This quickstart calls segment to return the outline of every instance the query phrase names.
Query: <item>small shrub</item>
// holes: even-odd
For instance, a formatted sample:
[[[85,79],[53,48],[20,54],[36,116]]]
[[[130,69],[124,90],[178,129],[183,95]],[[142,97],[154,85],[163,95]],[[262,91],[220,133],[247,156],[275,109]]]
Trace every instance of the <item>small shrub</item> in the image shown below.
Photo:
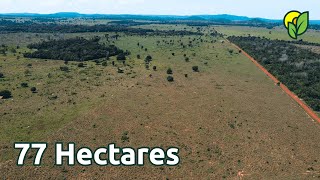
[[[21,82],[21,87],[25,88],[29,87],[28,84],[29,83],[24,82],[22,84]]]
[[[168,76],[167,79],[169,82],[173,82],[174,80],[175,79],[171,76]]]
[[[26,76],[30,76],[31,75],[31,71],[27,69],[27,70],[24,71],[24,73]]]
[[[4,78],[4,74],[2,73],[0,73],[0,78]]]
[[[197,66],[193,66],[192,69],[194,72],[199,72],[199,67]]]
[[[185,59],[186,62],[189,62],[190,60],[187,56]]]
[[[70,69],[66,66],[61,66],[60,69],[61,71],[68,72],[69,70]]]
[[[80,63],[79,62],[78,67],[83,68],[84,67],[84,63]]]
[[[130,142],[130,139],[128,135],[128,134],[127,130],[126,132],[124,132],[121,138],[121,139],[123,143],[126,142]]]
[[[56,95],[52,95],[47,98],[50,100],[54,100],[58,99],[58,96]]]
[[[137,58],[137,59],[141,59],[141,57],[138,53]]]
[[[8,99],[12,97],[12,96],[11,92],[7,90],[2,90],[4,91],[0,91],[0,97],[1,95],[3,99]]]
[[[167,74],[173,74],[173,72],[171,68],[170,67],[167,71]]]
[[[156,71],[157,69],[157,67],[155,66],[153,66],[153,70]]]
[[[105,60],[103,63],[102,61],[102,66],[108,66],[107,62]]]
[[[124,73],[124,70],[120,68],[118,68],[118,73],[122,73],[120,74]]]

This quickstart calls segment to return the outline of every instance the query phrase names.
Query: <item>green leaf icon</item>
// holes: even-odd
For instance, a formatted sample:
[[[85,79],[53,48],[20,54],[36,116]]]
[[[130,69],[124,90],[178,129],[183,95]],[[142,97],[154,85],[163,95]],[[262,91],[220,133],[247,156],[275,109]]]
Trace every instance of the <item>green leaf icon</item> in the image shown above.
[[[291,38],[296,39],[297,39],[297,30],[296,26],[292,23],[289,23],[288,30],[288,32]]]
[[[298,17],[297,22],[297,35],[301,35],[305,33],[307,31],[309,24],[309,12],[305,12],[303,13]]]

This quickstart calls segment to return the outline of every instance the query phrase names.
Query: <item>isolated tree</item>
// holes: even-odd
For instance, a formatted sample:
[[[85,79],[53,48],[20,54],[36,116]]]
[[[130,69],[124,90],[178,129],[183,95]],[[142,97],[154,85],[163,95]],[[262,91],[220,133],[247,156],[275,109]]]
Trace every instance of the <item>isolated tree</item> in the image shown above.
[[[173,74],[173,72],[171,68],[170,67],[167,71],[167,74]]]
[[[199,72],[199,67],[197,66],[193,66],[192,69],[194,72]]]
[[[0,73],[0,78],[4,78],[4,74],[2,73]]]
[[[175,79],[171,76],[168,76],[167,79],[169,82],[173,82],[174,80]]]
[[[32,87],[30,90],[33,92],[31,93],[36,93],[37,91],[36,87]]]
[[[151,62],[152,60],[152,56],[148,55],[145,59],[145,62]]]

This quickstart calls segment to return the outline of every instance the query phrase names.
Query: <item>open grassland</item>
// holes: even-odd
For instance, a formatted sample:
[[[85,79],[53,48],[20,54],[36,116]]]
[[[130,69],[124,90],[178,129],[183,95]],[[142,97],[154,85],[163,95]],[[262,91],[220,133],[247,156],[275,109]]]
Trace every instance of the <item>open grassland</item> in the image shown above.
[[[9,53],[5,56],[0,55],[0,70],[6,77],[0,81],[0,88],[12,91],[13,98],[0,101],[0,138],[0,177],[9,178],[41,178],[54,177],[58,179],[73,178],[148,179],[199,178],[219,179],[226,178],[230,179],[239,178],[238,173],[242,171],[245,177],[256,179],[271,178],[280,179],[289,178],[306,179],[319,176],[320,164],[319,145],[320,137],[319,124],[311,120],[299,106],[243,55],[238,53],[228,42],[222,43],[224,39],[208,36],[213,28],[201,28],[205,36],[130,36],[120,33],[119,39],[109,42],[124,50],[128,50],[132,53],[127,58],[126,65],[119,62],[113,56],[106,67],[94,62],[86,62],[86,67],[78,67],[78,63],[70,62],[66,65],[62,61],[33,59],[17,58],[19,52],[30,51],[25,47],[28,43],[55,38],[69,38],[79,36],[87,38],[101,36],[101,43],[107,43],[103,33],[47,34],[12,34],[0,35],[1,40],[11,47],[21,46],[16,53]],[[86,146],[96,148],[113,142],[122,147],[159,147],[166,148],[173,146],[180,148],[181,164],[175,167],[156,167],[148,164],[144,167],[103,167],[93,166],[57,167],[53,165],[53,144],[58,141],[67,142],[76,142],[78,147]],[[50,144],[42,167],[16,167],[15,160],[18,152],[12,150],[12,144],[17,141],[44,141]],[[145,67],[144,58],[149,54],[153,57],[149,71]],[[173,70],[174,82],[170,83],[166,80],[168,67]],[[188,44],[191,40],[193,47],[181,48],[180,43]],[[60,71],[60,66],[68,66],[69,72]],[[200,72],[192,72],[192,66],[199,66]],[[168,25],[158,26],[149,28],[168,29]],[[29,87],[37,87],[37,93],[32,93]],[[21,88],[23,81],[29,84],[28,88]],[[124,74],[116,72],[118,67],[124,69]],[[179,30],[192,27],[176,26]],[[111,61],[116,61],[115,67],[111,65]],[[152,70],[153,65],[157,67],[156,71]],[[184,55],[190,59],[186,62]],[[239,32],[231,27],[231,31]],[[31,158],[26,162],[31,164]],[[138,53],[142,59],[137,58]]]

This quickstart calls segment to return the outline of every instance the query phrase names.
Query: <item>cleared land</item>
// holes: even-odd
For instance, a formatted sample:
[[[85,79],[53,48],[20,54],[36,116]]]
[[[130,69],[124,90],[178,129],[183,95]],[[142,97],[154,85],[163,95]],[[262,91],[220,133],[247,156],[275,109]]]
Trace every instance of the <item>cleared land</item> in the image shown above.
[[[33,42],[38,42],[51,36],[56,38],[81,36],[87,38],[101,36],[101,43],[105,42],[104,33],[89,33],[61,34],[57,36],[50,34],[1,34],[0,39],[6,39],[5,44],[12,46],[21,45],[17,53],[9,53],[5,56],[0,56],[0,69],[6,77],[1,81],[0,88],[12,90],[13,99],[0,101],[1,126],[0,135],[0,176],[6,178],[45,178],[50,177],[59,179],[70,178],[112,178],[165,179],[182,178],[195,179],[199,178],[220,179],[224,178],[233,179],[238,177],[239,172],[243,173],[245,178],[254,179],[268,178],[275,179],[307,179],[319,176],[320,164],[320,124],[311,120],[306,113],[247,58],[226,42],[222,43],[223,39],[209,36],[210,28],[200,28],[208,36],[128,36],[119,32],[120,38],[113,43],[118,47],[131,52],[125,66],[112,57],[110,61],[116,61],[116,66],[109,65],[105,67],[94,62],[87,62],[85,67],[79,69],[77,62],[68,62],[69,72],[60,71],[60,66],[64,66],[64,61],[17,58],[18,53],[27,51],[26,44]],[[48,141],[51,148],[56,141],[76,142],[78,147],[86,146],[94,148],[113,143],[121,147],[131,146],[136,147],[146,146],[167,148],[173,145],[180,148],[181,165],[175,167],[156,167],[149,164],[144,167],[101,167],[95,166],[55,167],[53,161],[54,153],[52,149],[47,150],[43,167],[16,167],[15,160],[18,152],[12,150],[12,144],[17,141]],[[145,69],[144,58],[148,55],[154,57],[149,70]],[[167,68],[172,68],[175,81],[171,84],[167,80]],[[29,88],[20,87],[21,82],[27,82],[30,87],[36,86],[39,93],[32,93]],[[179,39],[186,44],[194,39],[193,47],[181,48]],[[192,66],[199,66],[200,72],[192,72]],[[118,67],[125,69],[123,75],[117,72]],[[125,135],[129,140],[124,142],[121,138]],[[186,62],[184,54],[189,58],[191,62]],[[152,71],[152,66],[157,66],[157,71]],[[137,59],[137,54],[141,55],[142,59]],[[141,44],[149,50],[142,49]],[[32,164],[31,159],[26,162]]]

